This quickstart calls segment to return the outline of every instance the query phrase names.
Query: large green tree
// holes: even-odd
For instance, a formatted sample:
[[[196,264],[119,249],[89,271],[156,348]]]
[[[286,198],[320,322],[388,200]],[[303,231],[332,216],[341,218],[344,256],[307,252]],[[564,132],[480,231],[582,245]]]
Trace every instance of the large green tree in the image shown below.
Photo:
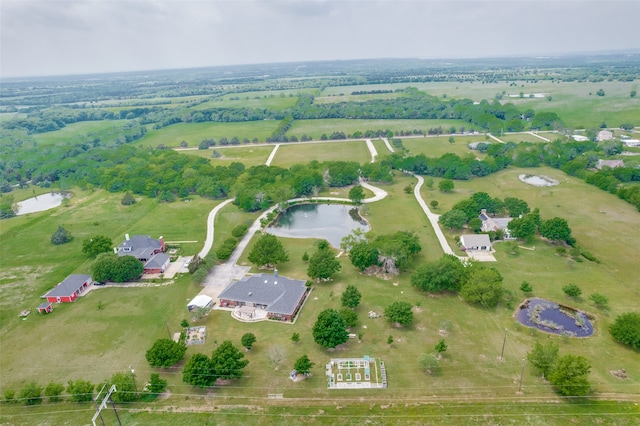
[[[590,384],[588,380],[591,366],[585,357],[574,355],[566,355],[559,358],[553,369],[548,376],[549,381],[555,388],[560,395],[567,396],[584,396],[590,391]]]
[[[341,269],[341,265],[334,253],[327,244],[320,245],[320,247],[310,258],[307,273],[310,278],[318,280],[324,279],[328,279]]]
[[[474,265],[469,272],[467,277],[460,290],[460,296],[466,301],[470,303],[478,304],[484,307],[496,307],[502,296],[504,290],[502,286],[503,277],[496,269],[483,267]]]
[[[341,296],[341,302],[342,306],[349,308],[354,308],[358,306],[360,302],[362,296],[360,291],[354,285],[348,284]]]
[[[542,373],[543,377],[547,376],[553,369],[558,359],[558,354],[559,348],[557,343],[549,339],[544,345],[538,342],[535,343],[534,347],[527,355],[527,360]]]
[[[508,228],[512,236],[516,238],[525,240],[535,235],[536,229],[537,229],[534,217],[528,214],[521,218],[517,217],[511,220],[508,225]]]
[[[130,372],[118,372],[113,374],[108,383],[116,386],[117,392],[113,393],[112,396],[113,401],[118,403],[129,402],[136,400],[138,396],[136,386],[134,373]]]
[[[396,323],[404,326],[409,325],[413,320],[412,305],[408,302],[401,301],[397,301],[386,307],[384,311],[384,315],[388,322],[392,323]]]
[[[203,388],[209,386],[211,386],[215,383],[216,377],[213,372],[211,360],[204,354],[200,353],[196,353],[188,360],[183,369],[183,381],[186,383]]]
[[[634,312],[620,314],[609,327],[609,331],[613,338],[622,343],[630,346],[636,350],[640,350],[640,313]]]
[[[244,355],[238,348],[234,346],[230,340],[226,340],[214,350],[211,359],[211,366],[215,378],[226,379],[242,378],[243,374],[243,369],[249,364],[248,360],[244,359]]]
[[[176,342],[168,338],[162,338],[155,341],[153,345],[146,353],[146,358],[151,367],[157,367],[168,368],[182,360],[186,352],[186,346],[182,343]]]
[[[361,271],[372,265],[376,264],[378,257],[378,250],[374,247],[367,241],[359,241],[352,245],[349,254],[350,260],[353,265]]]
[[[100,282],[108,281],[119,282],[124,282],[134,280],[140,277],[144,271],[143,264],[132,256],[118,256],[113,253],[100,253],[92,264],[91,271],[93,279]]]
[[[423,291],[432,293],[448,291],[458,292],[466,278],[467,272],[464,266],[458,258],[453,255],[445,254],[438,261],[426,263],[417,268],[415,272],[411,275],[411,285]]]
[[[88,238],[83,241],[83,245],[82,252],[92,257],[96,257],[98,254],[112,251],[113,243],[111,239],[103,235],[95,235],[89,238]]]
[[[575,241],[571,235],[571,231],[566,220],[558,217],[553,218],[548,220],[542,221],[540,228],[540,234],[544,237],[556,241],[562,241],[572,245]]]
[[[252,263],[260,267],[267,267],[276,266],[289,260],[288,254],[281,242],[272,234],[265,233],[258,239],[252,248],[248,256],[248,260]]]
[[[466,214],[462,210],[454,209],[447,212],[440,216],[439,221],[442,225],[448,228],[453,229],[461,229],[468,219]]]
[[[253,345],[256,341],[256,337],[253,333],[249,332],[244,334],[241,338],[241,343],[247,350],[251,350],[251,349]]]
[[[346,324],[344,319],[335,309],[327,309],[320,313],[317,320],[312,329],[312,334],[316,343],[326,348],[334,348],[339,345],[346,342],[349,338],[346,329]]]

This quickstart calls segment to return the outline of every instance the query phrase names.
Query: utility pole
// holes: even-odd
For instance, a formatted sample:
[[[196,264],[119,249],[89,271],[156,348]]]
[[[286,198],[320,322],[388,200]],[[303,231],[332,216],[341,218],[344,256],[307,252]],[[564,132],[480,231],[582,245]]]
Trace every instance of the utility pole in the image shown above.
[[[169,327],[167,320],[165,320],[165,324],[168,332],[169,338],[170,339],[172,339],[172,337]]]
[[[503,342],[501,354],[500,359],[502,361],[504,361],[504,356],[503,358],[505,346],[506,345],[507,333],[507,329],[505,329],[505,333]]]
[[[522,389],[523,375],[526,363],[527,358],[525,357],[523,360],[522,368],[521,371],[519,387],[518,394],[520,394],[522,393]]]
[[[133,384],[134,386],[134,391],[137,395],[137,387],[135,379],[135,370],[131,367],[133,366],[129,365],[129,368],[131,372]]]

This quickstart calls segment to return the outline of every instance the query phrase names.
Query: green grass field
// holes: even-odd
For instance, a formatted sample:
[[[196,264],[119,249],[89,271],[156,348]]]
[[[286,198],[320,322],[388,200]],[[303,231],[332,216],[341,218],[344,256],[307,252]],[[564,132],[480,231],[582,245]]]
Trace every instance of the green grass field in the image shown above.
[[[186,141],[190,147],[197,147],[202,140],[212,138],[218,141],[220,138],[225,137],[230,140],[234,137],[238,137],[241,141],[245,138],[252,140],[256,138],[263,142],[276,128],[279,122],[272,120],[268,121],[239,122],[233,123],[214,123],[210,122],[200,123],[179,123],[157,130],[149,130],[146,135],[135,143],[141,145],[155,147],[161,143],[169,147],[178,147],[182,141]]]
[[[410,155],[424,154],[428,157],[439,157],[447,153],[454,153],[460,156],[471,155],[478,158],[484,158],[485,154],[479,152],[468,148],[469,143],[477,142],[498,143],[490,139],[486,140],[484,135],[478,135],[474,136],[454,136],[454,143],[449,143],[449,136],[426,137],[401,137],[404,147],[409,150]]]
[[[289,167],[298,163],[306,163],[312,160],[323,161],[355,161],[359,163],[365,163],[370,161],[371,157],[364,141],[339,141],[341,142],[319,143],[299,143],[281,144],[271,164],[283,167]]]
[[[469,127],[469,123],[459,120],[428,120],[424,119],[420,120],[361,120],[339,119],[320,119],[316,120],[295,120],[287,134],[296,136],[299,138],[305,134],[317,140],[324,134],[328,136],[335,131],[341,131],[347,134],[352,134],[357,131],[365,132],[367,130],[389,130],[396,132],[401,130],[406,131],[410,131],[415,129],[420,130],[426,133],[430,128],[436,128],[440,126],[444,129],[448,129],[453,126],[458,128],[461,126]]]
[[[120,133],[129,120],[102,120],[100,121],[91,121],[72,123],[57,131],[36,134],[32,135],[33,139],[41,144],[67,145],[73,143],[80,143],[89,142],[96,138],[103,138],[107,136]]]

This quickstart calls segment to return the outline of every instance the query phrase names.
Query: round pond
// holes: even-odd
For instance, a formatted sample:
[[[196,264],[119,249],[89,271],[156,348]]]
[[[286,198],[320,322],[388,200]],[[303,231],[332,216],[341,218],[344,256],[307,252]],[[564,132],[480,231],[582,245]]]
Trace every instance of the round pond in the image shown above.
[[[66,194],[62,193],[46,193],[17,203],[17,210],[16,215],[24,215],[26,214],[44,211],[54,208],[60,205],[64,199],[70,197]]]
[[[334,247],[339,247],[342,238],[348,235],[354,230],[359,228],[366,232],[370,230],[368,223],[360,216],[357,208],[349,205],[325,204],[301,204],[290,207],[279,214],[277,218],[265,231],[277,236],[292,238],[311,238],[326,239]]]
[[[559,304],[542,299],[536,298],[532,298],[524,301],[520,306],[516,314],[516,319],[522,324],[526,326],[536,328],[545,332],[573,337],[588,337],[592,335],[594,330],[588,314]]]

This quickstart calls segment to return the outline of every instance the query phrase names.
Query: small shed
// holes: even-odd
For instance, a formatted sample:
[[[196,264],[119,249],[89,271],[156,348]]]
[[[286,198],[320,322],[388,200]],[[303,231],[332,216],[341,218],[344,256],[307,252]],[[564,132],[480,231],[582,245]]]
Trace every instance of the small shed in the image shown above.
[[[53,307],[51,302],[46,301],[46,302],[41,303],[38,307],[37,310],[39,314],[51,313],[53,311]]]
[[[189,312],[190,312],[196,309],[201,308],[209,309],[213,307],[214,303],[212,298],[206,295],[198,295],[188,303],[187,307]]]

